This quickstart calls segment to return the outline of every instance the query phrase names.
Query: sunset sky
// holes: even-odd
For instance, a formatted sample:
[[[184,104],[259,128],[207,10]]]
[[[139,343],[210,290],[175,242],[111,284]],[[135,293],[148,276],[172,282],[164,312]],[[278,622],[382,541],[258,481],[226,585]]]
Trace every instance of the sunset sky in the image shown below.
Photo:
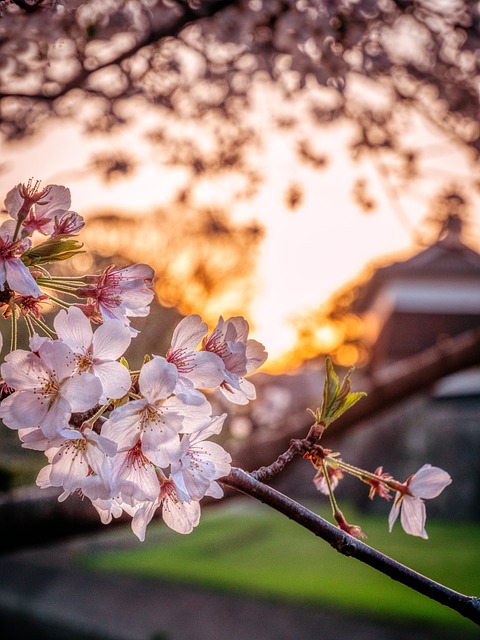
[[[345,149],[349,130],[336,128],[319,134],[318,145],[330,158],[326,170],[316,171],[302,166],[293,155],[288,140],[272,134],[261,158],[266,177],[258,195],[251,201],[239,203],[232,211],[234,218],[243,221],[257,219],[266,229],[257,266],[257,287],[252,308],[244,311],[253,328],[252,335],[266,345],[272,360],[291,347],[295,332],[289,322],[296,315],[318,308],[340,287],[352,280],[371,262],[382,263],[410,254],[415,248],[411,229],[424,230],[422,223],[429,209],[430,199],[437,189],[453,183],[462,184],[468,176],[469,167],[466,158],[453,148],[443,148],[428,160],[428,175],[395,201],[389,198],[372,164],[354,165]],[[108,144],[116,148],[134,148],[136,154],[144,159],[144,165],[131,178],[109,184],[102,183],[94,173],[85,169],[92,151],[105,150],[106,140],[101,138],[85,139],[74,125],[52,123],[42,135],[28,142],[5,146],[2,152],[2,169],[0,179],[2,198],[11,187],[32,177],[41,179],[43,186],[50,183],[65,184],[72,192],[72,208],[87,217],[89,211],[107,208],[126,213],[139,212],[167,204],[183,176],[163,166],[140,137],[130,132]],[[372,213],[364,213],[353,202],[351,193],[353,177],[369,179],[369,190],[378,205]],[[304,184],[305,196],[300,206],[292,211],[285,206],[285,192],[290,184]],[[471,246],[480,250],[480,213],[478,202],[471,212],[468,241]],[[205,191],[206,201],[222,203],[222,187],[217,185],[215,190]],[[426,137],[426,145],[434,143]]]

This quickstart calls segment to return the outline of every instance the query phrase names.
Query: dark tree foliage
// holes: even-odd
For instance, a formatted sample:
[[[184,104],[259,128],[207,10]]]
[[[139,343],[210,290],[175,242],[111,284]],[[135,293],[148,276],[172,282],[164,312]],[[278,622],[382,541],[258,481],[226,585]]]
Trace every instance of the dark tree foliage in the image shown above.
[[[401,171],[406,179],[415,175],[422,150],[404,142],[405,115],[414,112],[447,138],[468,146],[476,158],[480,152],[479,101],[479,3],[459,0],[209,0],[109,0],[4,0],[0,1],[1,131],[7,141],[34,133],[52,116],[81,118],[90,131],[108,131],[135,118],[142,104],[153,105],[159,111],[158,128],[149,134],[172,164],[188,164],[193,179],[208,173],[235,170],[247,173],[246,194],[255,188],[257,177],[253,169],[248,173],[245,157],[259,139],[247,116],[259,86],[275,86],[275,99],[285,105],[303,100],[304,108],[297,111],[277,109],[274,126],[291,129],[300,118],[307,126],[324,125],[346,119],[356,127],[351,149],[356,157],[373,150],[401,157]],[[300,160],[323,167],[324,156],[303,138],[296,145]],[[355,199],[373,205],[362,184],[354,186]],[[172,124],[179,120],[201,126],[202,137],[185,126],[179,131]],[[128,168],[128,163],[112,167],[107,163],[107,176]],[[368,101],[365,90],[374,87],[377,99]]]
[[[273,130],[287,136],[298,159],[306,167],[321,170],[327,166],[329,149],[321,149],[321,129],[348,122],[350,134],[348,144],[352,158],[372,160],[395,212],[404,224],[408,222],[399,200],[406,187],[420,177],[429,154],[412,132],[419,123],[442,143],[458,144],[472,161],[470,186],[478,187],[476,166],[480,151],[479,3],[459,0],[134,0],[0,0],[0,131],[4,141],[23,139],[37,132],[50,118],[73,118],[91,133],[114,132],[145,120],[143,130],[162,164],[183,170],[185,178],[177,194],[174,217],[186,220],[186,225],[175,224],[155,262],[164,275],[161,298],[187,311],[223,295],[220,285],[251,269],[261,234],[236,227],[220,209],[256,193],[265,171],[258,150]],[[109,149],[91,158],[90,168],[109,182],[133,174],[143,160],[133,147],[120,152]],[[353,345],[361,362],[366,358],[355,318],[346,318],[340,295],[330,318],[344,336],[340,343]],[[195,202],[196,187],[211,180],[226,180],[227,202],[214,201],[214,217]],[[367,214],[378,206],[367,179],[361,175],[349,188],[353,199]],[[295,179],[282,186],[285,206],[294,212],[304,203],[303,184]],[[178,260],[189,253],[187,276],[192,282],[188,294],[174,276],[178,268],[170,250],[174,245]],[[299,324],[300,343],[313,344],[311,332]],[[200,231],[187,221],[195,216],[203,211]],[[209,226],[215,218],[228,233]],[[204,252],[199,251],[198,237],[205,241]],[[244,283],[243,292],[252,292],[251,284]],[[450,184],[452,192],[465,186]],[[138,252],[129,259],[140,259]]]

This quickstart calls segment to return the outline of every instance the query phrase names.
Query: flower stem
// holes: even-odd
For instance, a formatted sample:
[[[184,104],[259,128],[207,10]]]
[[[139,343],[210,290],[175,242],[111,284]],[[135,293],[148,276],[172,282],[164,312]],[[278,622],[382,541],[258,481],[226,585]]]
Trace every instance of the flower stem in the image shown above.
[[[72,304],[62,300],[53,295],[49,295],[49,299],[51,300],[57,305],[65,309],[68,309]]]
[[[93,431],[94,423],[102,416],[109,407],[111,403],[107,403],[103,405],[102,405],[98,411],[90,418],[82,424],[89,426]]]
[[[326,484],[328,489],[330,502],[332,508],[332,512],[334,519],[337,519],[338,514],[341,513],[336,500],[332,487],[331,482],[328,471],[328,466],[324,458],[322,461],[322,468]]]
[[[19,214],[17,219],[17,223],[15,228],[14,233],[12,240],[12,242],[15,242],[17,239],[20,228],[26,216],[22,216]]]
[[[11,321],[11,336],[10,351],[16,350],[17,346],[18,329],[18,325],[15,305],[12,310]]]
[[[34,333],[34,328],[32,322],[32,321],[29,316],[25,316],[24,318],[27,328],[29,336],[31,338]]]
[[[325,459],[331,464],[356,477],[362,480],[367,478],[378,481],[381,480],[378,476],[372,473],[359,468],[347,463],[340,459],[332,457],[327,455]]]
[[[87,281],[85,276],[50,276],[50,273],[48,278],[55,282],[62,283],[70,283],[75,284],[77,283],[86,284]]]
[[[73,285],[69,286],[64,283],[60,284],[47,278],[41,277],[37,279],[37,284],[52,290],[67,293],[71,295],[75,295],[75,293],[71,293],[76,291],[77,287]]]
[[[55,338],[55,332],[50,329],[46,324],[46,323],[39,319],[40,318],[32,317],[33,322],[40,327],[47,336],[51,338]]]

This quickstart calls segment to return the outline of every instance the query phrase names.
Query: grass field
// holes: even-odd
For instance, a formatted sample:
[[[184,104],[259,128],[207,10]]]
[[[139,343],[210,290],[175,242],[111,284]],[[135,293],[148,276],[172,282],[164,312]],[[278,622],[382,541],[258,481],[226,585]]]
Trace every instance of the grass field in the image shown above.
[[[340,555],[325,543],[279,514],[261,506],[247,507],[243,501],[224,507],[205,510],[199,527],[189,536],[178,535],[161,525],[152,525],[147,532],[147,542],[127,550],[98,553],[81,557],[82,565],[95,570],[126,572],[204,586],[208,588],[242,592],[316,606],[322,606],[387,619],[392,619],[452,631],[456,630],[465,637],[479,637],[478,627],[458,614],[392,580],[357,561]],[[390,535],[385,518],[359,516],[345,511],[349,521],[360,524],[368,537],[367,543],[412,568],[456,590],[469,595],[480,595],[480,528],[474,524],[458,524],[427,521],[428,541],[407,536],[398,524]]]

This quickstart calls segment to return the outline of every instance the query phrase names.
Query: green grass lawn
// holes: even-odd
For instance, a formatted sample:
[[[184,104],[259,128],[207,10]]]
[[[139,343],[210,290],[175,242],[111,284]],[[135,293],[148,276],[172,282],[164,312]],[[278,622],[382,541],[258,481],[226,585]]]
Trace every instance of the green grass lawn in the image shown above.
[[[316,606],[325,606],[346,611],[457,631],[465,637],[478,637],[478,627],[458,614],[392,580],[354,559],[342,556],[324,542],[278,513],[261,506],[247,507],[242,504],[204,510],[199,527],[189,536],[181,536],[160,525],[151,525],[147,532],[147,541],[127,550],[103,552],[81,557],[82,565],[95,570],[128,572],[236,592],[244,592]],[[348,520],[361,525],[368,538],[368,544],[455,590],[471,595],[480,594],[480,527],[470,524],[441,523],[427,520],[428,541],[405,535],[398,524],[390,535],[385,518],[359,516],[344,511]]]

